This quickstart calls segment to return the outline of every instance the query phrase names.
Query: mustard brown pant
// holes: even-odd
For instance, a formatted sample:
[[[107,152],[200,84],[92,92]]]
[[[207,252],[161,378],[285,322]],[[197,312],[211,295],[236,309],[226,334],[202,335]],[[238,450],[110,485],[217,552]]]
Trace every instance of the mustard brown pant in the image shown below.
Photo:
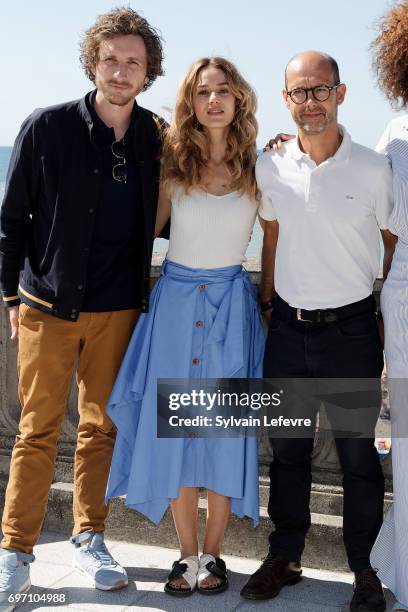
[[[1,547],[31,553],[39,538],[54,472],[58,438],[66,408],[73,371],[77,364],[79,425],[75,457],[73,509],[74,521],[73,534],[89,531],[103,532],[108,509],[104,500],[115,437],[115,428],[106,413],[106,404],[139,314],[139,310],[131,310],[97,313],[81,313],[76,323],[60,319],[25,304],[20,304],[20,314],[18,366],[19,380],[19,397],[22,408],[19,429],[12,455],[2,523],[3,536]]]

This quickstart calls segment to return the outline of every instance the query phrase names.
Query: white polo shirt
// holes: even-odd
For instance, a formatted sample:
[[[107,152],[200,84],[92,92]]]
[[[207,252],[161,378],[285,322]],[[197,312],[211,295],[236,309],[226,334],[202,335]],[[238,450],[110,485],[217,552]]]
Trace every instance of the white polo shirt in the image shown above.
[[[364,299],[371,293],[380,265],[380,229],[387,229],[389,216],[392,209],[392,173],[386,157],[353,142],[342,125],[343,140],[336,154],[318,166],[299,147],[297,138],[290,141],[279,150],[260,155],[256,165],[256,177],[262,196],[259,214],[265,220],[277,220],[279,224],[279,235],[277,247],[275,269],[275,288],[278,294],[292,306],[312,310],[338,307]]]

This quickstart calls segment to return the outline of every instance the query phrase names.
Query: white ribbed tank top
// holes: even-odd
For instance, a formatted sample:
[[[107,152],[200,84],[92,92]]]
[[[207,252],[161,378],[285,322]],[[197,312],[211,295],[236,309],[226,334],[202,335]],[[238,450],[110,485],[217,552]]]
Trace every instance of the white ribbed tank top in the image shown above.
[[[217,196],[194,188],[187,195],[182,187],[177,186],[173,189],[171,212],[171,229],[167,258],[173,262],[193,268],[216,268],[242,264],[245,260],[245,254],[251,235],[257,212],[257,205],[247,196],[234,192],[221,196]]]

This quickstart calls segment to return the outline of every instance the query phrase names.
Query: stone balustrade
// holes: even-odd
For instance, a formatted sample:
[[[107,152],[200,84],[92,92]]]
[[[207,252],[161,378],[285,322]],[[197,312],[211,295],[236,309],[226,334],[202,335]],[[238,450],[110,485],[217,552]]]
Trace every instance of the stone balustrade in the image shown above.
[[[0,462],[0,478],[6,480],[8,472],[10,456],[18,426],[20,408],[17,393],[17,351],[16,344],[9,341],[9,331],[6,311],[1,308],[0,313]],[[55,480],[59,482],[71,482],[78,416],[76,406],[76,389],[73,383],[61,433],[58,451]],[[335,485],[341,483],[341,477],[337,454],[333,440],[327,439],[327,434],[322,440],[317,433],[313,458],[313,477],[315,482]],[[266,436],[261,439],[260,450],[260,473],[265,475],[273,452]],[[391,454],[387,454],[383,461],[383,465],[388,491],[391,487],[392,477]],[[259,284],[259,271],[250,271],[254,283]],[[152,280],[159,275],[159,266],[153,266],[152,271]],[[381,281],[377,281],[375,291],[378,296],[381,285]],[[252,269],[257,266],[252,265]]]

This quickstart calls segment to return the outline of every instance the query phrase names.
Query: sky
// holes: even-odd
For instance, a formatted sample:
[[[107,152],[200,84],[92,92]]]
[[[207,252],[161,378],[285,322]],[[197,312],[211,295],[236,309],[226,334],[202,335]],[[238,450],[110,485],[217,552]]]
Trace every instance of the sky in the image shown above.
[[[347,98],[338,116],[356,141],[371,147],[375,145],[387,123],[395,114],[376,85],[371,65],[370,43],[375,36],[375,22],[393,3],[387,0],[207,0],[200,2],[193,0],[139,0],[128,2],[129,6],[141,13],[163,36],[165,48],[165,76],[158,79],[149,90],[138,97],[138,103],[158,113],[162,107],[173,107],[180,80],[191,64],[201,56],[222,55],[233,61],[256,91],[258,97],[259,147],[279,131],[294,131],[293,123],[281,97],[285,65],[290,57],[301,50],[314,49],[326,51],[339,62],[341,79],[348,85]],[[124,3],[104,0],[46,0],[7,2],[0,2],[0,55],[3,59],[0,92],[0,145],[11,145],[23,120],[33,109],[79,98],[93,87],[82,72],[78,57],[78,44],[83,31],[92,24],[98,15]]]

